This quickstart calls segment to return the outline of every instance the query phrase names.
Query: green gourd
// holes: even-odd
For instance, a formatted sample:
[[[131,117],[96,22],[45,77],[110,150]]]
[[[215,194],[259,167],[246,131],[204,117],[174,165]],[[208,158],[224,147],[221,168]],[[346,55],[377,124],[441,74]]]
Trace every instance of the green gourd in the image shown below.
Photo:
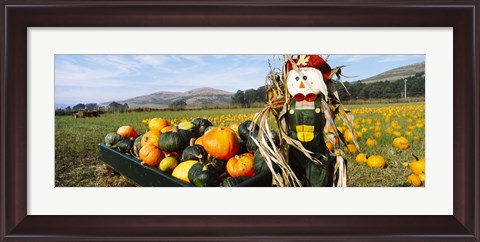
[[[114,145],[118,142],[123,139],[123,137],[115,132],[110,132],[112,133],[109,133],[105,136],[104,141],[106,146],[110,147]]]
[[[172,130],[168,132],[161,134],[158,140],[158,146],[162,151],[167,152],[174,153],[178,153],[180,154],[188,145],[189,147],[190,139],[190,133],[187,131],[178,129],[178,127],[174,126]]]

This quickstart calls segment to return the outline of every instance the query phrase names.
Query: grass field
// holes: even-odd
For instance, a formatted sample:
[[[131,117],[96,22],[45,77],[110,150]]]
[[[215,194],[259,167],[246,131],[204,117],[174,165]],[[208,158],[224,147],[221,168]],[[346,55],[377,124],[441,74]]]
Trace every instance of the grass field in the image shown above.
[[[55,186],[77,187],[100,186],[132,186],[133,184],[111,170],[107,169],[98,158],[98,144],[102,142],[107,133],[116,131],[118,127],[125,125],[131,125],[140,133],[146,130],[147,125],[142,121],[155,117],[162,117],[178,123],[183,119],[190,120],[197,117],[207,117],[216,125],[228,125],[233,122],[239,123],[247,119],[251,119],[254,113],[261,109],[216,109],[212,110],[182,111],[168,111],[104,114],[98,118],[76,119],[70,116],[55,116]],[[423,103],[406,103],[404,104],[384,104],[352,105],[348,106],[355,115],[355,129],[363,137],[359,137],[360,151],[369,155],[382,155],[386,161],[386,167],[381,169],[370,168],[364,163],[359,163],[355,161],[356,154],[351,154],[345,149],[348,162],[348,186],[360,187],[383,186],[408,186],[407,178],[411,173],[410,169],[404,163],[414,161],[412,153],[419,157],[424,157],[425,152],[424,139],[425,112]],[[392,141],[398,135],[404,136],[410,143],[410,148],[403,150],[392,147]],[[367,146],[366,142],[369,137],[378,141],[376,146]],[[343,130],[344,124],[338,119],[337,126]]]

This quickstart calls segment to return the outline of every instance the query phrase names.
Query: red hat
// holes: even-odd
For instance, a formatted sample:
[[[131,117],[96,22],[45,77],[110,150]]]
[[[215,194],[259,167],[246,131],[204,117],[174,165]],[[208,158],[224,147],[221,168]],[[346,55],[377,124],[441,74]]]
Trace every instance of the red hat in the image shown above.
[[[317,69],[321,71],[325,82],[330,79],[329,78],[331,73],[331,67],[327,64],[323,58],[318,55],[300,55],[296,58],[293,58],[293,60],[299,68],[306,67],[312,67]],[[289,71],[293,69],[292,64],[291,62],[287,60],[287,70]]]

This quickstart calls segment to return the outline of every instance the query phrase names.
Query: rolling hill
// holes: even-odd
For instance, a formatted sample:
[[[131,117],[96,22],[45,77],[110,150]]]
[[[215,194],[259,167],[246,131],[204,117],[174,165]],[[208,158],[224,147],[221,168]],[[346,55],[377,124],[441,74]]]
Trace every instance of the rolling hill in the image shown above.
[[[212,88],[204,87],[184,92],[176,92],[162,91],[142,96],[132,98],[120,101],[116,101],[122,104],[127,103],[130,108],[141,107],[160,108],[158,109],[167,108],[173,102],[178,100],[185,99],[187,104],[191,108],[211,107],[220,106],[226,106],[230,104],[231,97],[234,93]],[[103,103],[102,106],[108,106],[109,103]]]
[[[414,76],[417,73],[425,72],[425,62],[422,62],[414,64],[396,68],[379,74],[363,80],[359,80],[363,83],[372,83],[382,81],[390,81],[402,79],[410,76]]]

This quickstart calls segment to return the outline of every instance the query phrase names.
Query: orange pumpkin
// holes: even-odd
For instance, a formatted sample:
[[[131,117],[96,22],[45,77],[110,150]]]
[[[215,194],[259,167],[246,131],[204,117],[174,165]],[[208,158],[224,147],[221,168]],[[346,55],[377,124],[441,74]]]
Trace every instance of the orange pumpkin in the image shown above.
[[[365,153],[359,153],[356,157],[356,162],[363,163],[367,162],[367,157]]]
[[[419,160],[418,160],[411,162],[409,166],[412,172],[417,175],[421,174],[425,172],[425,159],[421,159]]]
[[[354,139],[357,140],[360,138],[358,135],[357,131],[355,129],[352,134],[352,131],[350,129],[346,129],[344,133],[344,137],[346,142],[353,142]]]
[[[347,144],[346,148],[345,146],[345,151],[350,153],[351,154],[355,154],[359,152],[357,148],[354,144]]]
[[[358,136],[358,139],[361,139],[363,136],[363,132],[361,131],[357,131],[359,132],[355,131],[357,136]]]
[[[147,131],[142,137],[141,141],[141,145],[142,147],[148,144],[152,144],[158,147],[158,139],[161,134],[161,132],[159,131]]]
[[[123,138],[128,139],[136,139],[138,137],[138,133],[137,132],[133,127],[126,125],[127,126],[122,126],[118,128],[117,133],[123,137]]]
[[[149,121],[148,126],[149,130],[154,130],[161,131],[164,127],[169,126],[169,124],[167,120],[162,118],[154,118]]]
[[[239,142],[237,137],[235,133],[231,128],[225,127],[214,127],[208,132],[204,135],[202,140],[202,144],[207,152],[213,157],[217,159],[223,160],[227,160],[234,156],[238,152],[239,148]]]
[[[172,130],[173,128],[173,126],[166,126],[161,129],[161,133],[165,133]]]
[[[374,139],[370,138],[368,138],[366,142],[366,145],[369,146],[375,146],[379,143]]]
[[[230,158],[227,163],[226,168],[227,171],[230,176],[233,177],[245,176],[250,177],[255,176],[255,173],[253,169],[254,161],[254,155],[250,153],[246,153],[244,154],[235,156]]]
[[[393,146],[397,148],[403,149],[404,150],[409,148],[410,146],[410,144],[408,140],[404,137],[398,137],[393,140],[392,145]]]
[[[386,163],[383,157],[379,155],[371,155],[367,160],[367,164],[369,167],[376,168],[381,168],[385,167]]]
[[[157,167],[160,163],[161,160],[165,157],[161,150],[157,147],[151,144],[147,144],[147,145],[142,147],[139,154],[140,160],[142,160],[142,164],[147,164],[148,166]]]
[[[407,182],[411,185],[417,187],[421,185],[422,183],[422,182],[419,176],[415,174],[412,174],[407,177]]]
[[[194,143],[195,144],[202,145],[203,147],[203,140],[204,136],[200,136],[202,137],[197,138]]]

